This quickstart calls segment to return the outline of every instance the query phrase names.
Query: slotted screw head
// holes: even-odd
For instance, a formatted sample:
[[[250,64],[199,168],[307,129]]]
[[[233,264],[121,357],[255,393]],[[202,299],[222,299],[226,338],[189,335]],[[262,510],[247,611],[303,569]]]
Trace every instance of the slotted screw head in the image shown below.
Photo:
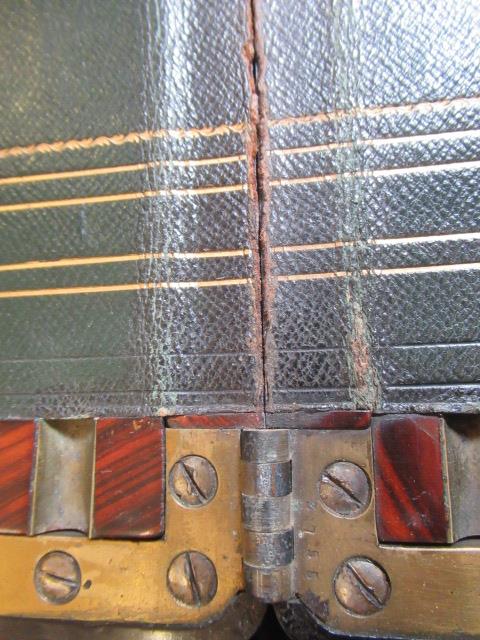
[[[385,570],[369,559],[361,557],[347,559],[337,570],[334,580],[334,588],[337,599],[340,603],[349,613],[362,616],[371,615],[381,610],[386,604],[391,592],[390,582]]]
[[[214,497],[217,491],[218,481],[215,469],[211,463],[206,459],[200,456],[191,455],[183,458],[176,462],[170,473],[169,483],[170,489],[175,500],[183,506],[188,508],[201,507],[209,503]]]
[[[320,499],[323,505],[327,510],[335,515],[348,518],[355,518],[362,514],[368,507],[371,497],[371,488],[369,479],[364,470],[354,463],[343,461],[338,461],[325,468],[320,479],[319,486]]]
[[[47,554],[40,559],[36,566],[34,576],[34,582],[38,595],[44,600],[53,604],[65,604],[73,600],[77,595],[80,589],[81,583],[81,573],[80,568],[76,560],[70,555],[64,552],[56,551]]]
[[[175,598],[183,604],[190,606],[197,607],[203,606],[209,603],[215,595],[217,590],[217,576],[215,568],[212,562],[204,555],[195,551],[188,551],[180,554],[173,560],[168,570],[167,583],[171,593]]]

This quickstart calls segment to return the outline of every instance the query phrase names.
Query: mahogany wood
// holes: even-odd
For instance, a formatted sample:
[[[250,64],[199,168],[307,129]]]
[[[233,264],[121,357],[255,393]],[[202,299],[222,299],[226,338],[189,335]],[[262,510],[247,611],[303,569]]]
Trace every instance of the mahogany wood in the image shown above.
[[[33,473],[35,450],[35,421],[0,421],[0,533],[25,535],[29,533],[30,523],[31,482]]]
[[[258,428],[263,426],[263,420],[261,415],[256,413],[239,413],[237,414],[217,414],[191,415],[175,416],[168,419],[168,426],[171,428],[200,428],[205,429],[209,428],[222,429],[247,428]]]
[[[414,415],[393,415],[379,418],[373,420],[374,469],[377,531],[380,542],[391,543],[446,543],[450,541],[449,524],[449,513],[444,482],[444,463],[442,451],[442,438],[443,420],[438,417]]]
[[[97,420],[94,505],[92,537],[115,538],[159,538],[164,532],[164,486],[165,464],[165,434],[163,420],[158,418],[123,419],[113,418],[106,418]]]
[[[371,411],[357,411],[335,410],[334,411],[316,412],[301,411],[297,412],[289,413],[267,414],[266,421],[267,427],[274,428],[295,428],[329,430],[365,429],[369,427],[371,419]]]

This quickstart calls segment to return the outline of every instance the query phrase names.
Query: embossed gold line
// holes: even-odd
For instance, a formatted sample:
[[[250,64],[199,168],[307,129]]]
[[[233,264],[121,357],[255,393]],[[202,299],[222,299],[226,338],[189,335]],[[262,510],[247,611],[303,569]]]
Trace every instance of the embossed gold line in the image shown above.
[[[362,271],[362,275],[394,275],[405,274],[428,273],[451,272],[457,272],[480,269],[480,262],[470,262],[470,263],[435,265],[429,265],[410,267],[404,267],[364,270]]]
[[[333,182],[342,179],[349,179],[359,177],[379,177],[391,175],[426,174],[442,171],[455,171],[480,167],[480,160],[434,164],[395,168],[379,169],[368,171],[362,171],[346,173],[338,173],[313,176],[290,178],[283,178],[272,180],[271,187],[279,187],[291,185],[313,184],[325,182]]]
[[[448,141],[452,141],[462,139],[466,137],[475,137],[480,135],[480,129],[473,129],[469,130],[455,131],[439,133],[423,134],[404,136],[376,138],[360,139],[353,141],[335,142],[309,146],[274,149],[270,152],[274,155],[283,156],[297,155],[324,151],[328,151],[356,146],[367,146],[378,147],[415,142]]]
[[[109,146],[120,146],[126,144],[158,139],[173,138],[187,139],[191,138],[220,136],[243,133],[248,125],[244,123],[224,124],[213,127],[205,127],[186,129],[165,129],[126,133],[85,138],[36,143],[28,145],[0,149],[0,159],[26,155],[56,153]],[[317,122],[326,122],[352,116],[367,116],[429,112],[442,110],[454,107],[468,107],[480,104],[480,97],[473,97],[434,101],[426,101],[413,104],[401,105],[391,105],[359,108],[348,110],[342,109],[330,112],[325,112],[309,115],[288,117],[269,120],[270,127],[287,126]]]
[[[209,281],[181,282],[136,283],[126,284],[71,287],[42,289],[31,289],[8,291],[0,291],[0,299],[36,297],[104,293],[162,289],[206,288],[215,287],[244,285],[252,283],[251,278],[239,278],[235,279],[215,280]]]
[[[446,100],[430,101],[426,101],[402,105],[391,105],[368,107],[362,107],[351,109],[341,109],[329,112],[323,112],[310,115],[294,116],[270,120],[269,125],[272,127],[287,126],[307,124],[318,122],[329,122],[346,118],[346,117],[365,116],[370,117],[378,115],[399,115],[413,113],[427,113],[446,110],[453,107],[466,108],[472,106],[480,105],[480,95],[475,97],[459,98]]]
[[[26,155],[53,153],[60,153],[66,151],[73,151],[98,147],[113,146],[120,146],[126,144],[159,139],[176,138],[185,139],[220,136],[243,133],[246,128],[246,123],[237,123],[230,125],[224,124],[219,126],[187,129],[166,129],[138,132],[131,132],[124,134],[117,134],[110,136],[99,136],[95,138],[72,139],[65,141],[44,142],[23,146],[18,146],[0,149],[0,159]]]
[[[333,249],[354,246],[360,244],[365,244],[379,246],[425,243],[445,242],[449,241],[476,240],[480,239],[480,232],[463,232],[450,234],[435,234],[420,236],[415,236],[388,238],[369,238],[357,240],[348,240],[344,241],[340,240],[318,243],[295,245],[283,245],[275,246],[271,248],[272,253],[283,253],[296,252],[317,251]]]
[[[297,252],[310,251],[325,250],[345,247],[346,246],[351,246],[358,243],[355,241],[341,241],[335,241],[311,244],[291,245],[283,245],[275,246],[271,248],[272,253],[284,253]]]
[[[373,269],[364,269],[359,272],[361,276],[395,275],[430,273],[449,272],[457,272],[480,269],[480,262],[472,262],[470,263],[435,265],[428,265],[409,267],[383,268]],[[290,282],[327,279],[347,277],[353,275],[353,272],[347,271],[338,271],[334,272],[329,272],[283,275],[279,275],[276,279],[280,282]]]
[[[20,263],[0,264],[0,272],[8,272],[26,270],[32,270],[56,268],[105,264],[135,262],[153,259],[206,259],[223,258],[247,256],[251,254],[251,249],[243,249],[210,251],[198,252],[168,252],[144,253],[113,256],[94,256],[88,257],[66,258],[55,260],[35,261],[31,261]]]
[[[391,238],[381,238],[368,240],[371,244],[383,246],[402,244],[427,243],[468,240],[476,240],[480,239],[480,232],[467,232],[463,233],[459,233],[445,234],[418,236]]]
[[[239,154],[230,156],[197,159],[179,160],[163,160],[125,165],[111,166],[86,169],[0,178],[0,186],[6,186],[27,183],[98,176],[140,171],[162,166],[169,167],[180,167],[185,168],[192,167],[211,166],[246,161],[246,154]],[[285,156],[296,155],[347,148],[354,146],[370,146],[377,147],[414,142],[425,142],[439,140],[454,140],[463,138],[467,136],[478,136],[480,133],[479,129],[461,131],[382,138],[375,138],[353,141],[335,142],[301,147],[273,149],[271,153],[278,156]]]
[[[338,271],[336,272],[310,273],[304,274],[298,274],[280,275],[275,278],[279,282],[294,282],[298,281],[319,280],[345,277],[352,274],[345,271]]]
[[[210,186],[194,188],[180,189],[163,189],[151,191],[128,193],[112,194],[97,196],[90,196],[66,199],[9,204],[0,206],[0,213],[11,213],[21,211],[49,208],[53,208],[114,202],[134,200],[155,197],[165,197],[174,196],[183,197],[195,195],[204,195],[230,192],[243,191],[247,189],[247,184],[236,184],[232,185]]]
[[[77,170],[57,172],[0,178],[0,187],[4,186],[27,183],[88,177],[140,171],[162,166],[169,167],[182,167],[186,168],[190,167],[211,166],[240,162],[247,160],[245,154],[229,156],[209,158],[205,158],[194,160],[163,160],[132,164]]]

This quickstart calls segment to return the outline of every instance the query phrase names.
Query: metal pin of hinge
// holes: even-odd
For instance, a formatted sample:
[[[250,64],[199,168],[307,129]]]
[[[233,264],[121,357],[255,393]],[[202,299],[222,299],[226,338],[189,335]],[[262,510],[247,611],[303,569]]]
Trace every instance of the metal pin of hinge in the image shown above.
[[[247,585],[252,595],[265,602],[277,602],[286,600],[293,595],[294,532],[292,525],[291,505],[292,487],[292,465],[289,440],[289,432],[285,430],[244,430],[241,437],[241,474],[242,516],[245,533],[244,538],[244,568]]]

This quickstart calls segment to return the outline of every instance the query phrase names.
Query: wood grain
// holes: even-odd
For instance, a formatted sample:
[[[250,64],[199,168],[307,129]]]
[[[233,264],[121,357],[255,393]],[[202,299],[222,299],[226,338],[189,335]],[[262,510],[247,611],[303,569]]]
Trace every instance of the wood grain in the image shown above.
[[[376,505],[376,516],[378,537],[381,542],[398,543],[446,543],[450,541],[449,511],[444,482],[444,465],[442,439],[443,419],[431,416],[405,415],[403,416],[386,416],[373,420],[374,474]]]
[[[224,429],[247,428],[259,428],[263,426],[263,420],[261,415],[256,413],[241,413],[233,414],[212,414],[175,416],[167,419],[169,428],[183,428],[190,429],[194,428],[209,429]]]
[[[159,418],[122,419],[114,418],[106,418],[97,420],[94,503],[92,529],[92,537],[101,538],[132,538],[140,539],[161,537],[164,532],[164,515],[165,437],[163,421]]]
[[[0,533],[25,535],[29,534],[31,491],[35,452],[35,421],[0,421]]]
[[[299,428],[308,429],[331,430],[365,429],[369,427],[371,419],[371,412],[367,411],[357,411],[334,410],[330,411],[315,411],[313,412],[301,411],[289,413],[267,414],[266,419],[267,427],[274,428]]]

